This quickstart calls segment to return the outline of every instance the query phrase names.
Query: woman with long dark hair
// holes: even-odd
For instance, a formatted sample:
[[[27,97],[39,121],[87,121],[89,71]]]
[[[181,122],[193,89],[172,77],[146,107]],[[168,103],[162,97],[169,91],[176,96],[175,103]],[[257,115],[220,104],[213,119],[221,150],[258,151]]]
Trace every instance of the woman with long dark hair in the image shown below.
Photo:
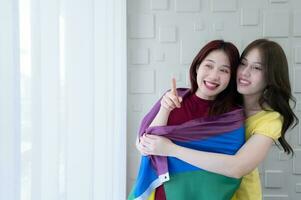
[[[155,105],[142,121],[137,142],[137,148],[143,153],[145,146],[138,139],[146,143],[148,142],[142,138],[147,138],[151,135],[163,135],[178,144],[189,148],[216,152],[228,154],[235,154],[244,142],[244,117],[242,108],[238,106],[239,102],[239,97],[236,87],[236,72],[239,61],[239,53],[236,47],[231,43],[220,40],[216,40],[210,42],[203,47],[196,56],[193,61],[190,68],[190,74],[191,88],[176,88],[174,80],[172,83],[172,87]],[[195,167],[178,159],[170,158],[164,158],[157,156],[143,156],[137,180],[133,190],[130,195],[129,199],[154,199],[158,200],[167,199],[205,199],[210,193],[210,200],[219,199],[230,198],[236,190],[240,183],[240,180],[218,175]],[[212,188],[207,180],[210,180],[211,185],[216,186]],[[216,193],[216,188],[223,188]],[[234,142],[233,137],[237,138]]]

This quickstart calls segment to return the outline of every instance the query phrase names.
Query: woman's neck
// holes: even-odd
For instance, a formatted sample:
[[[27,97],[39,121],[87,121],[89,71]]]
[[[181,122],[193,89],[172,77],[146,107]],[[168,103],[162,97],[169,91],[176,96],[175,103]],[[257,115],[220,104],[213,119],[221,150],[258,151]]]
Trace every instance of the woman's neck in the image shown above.
[[[255,114],[260,111],[262,110],[262,108],[259,103],[259,97],[254,95],[255,96],[251,96],[245,95],[243,96],[244,102],[244,106],[245,112],[247,116],[248,117]]]

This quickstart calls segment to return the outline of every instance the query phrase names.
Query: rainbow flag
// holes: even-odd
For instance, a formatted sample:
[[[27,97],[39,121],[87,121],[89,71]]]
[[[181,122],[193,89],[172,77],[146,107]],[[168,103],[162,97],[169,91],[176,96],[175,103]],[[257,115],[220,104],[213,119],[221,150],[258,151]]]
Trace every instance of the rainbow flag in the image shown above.
[[[214,173],[201,169],[183,161],[173,157],[151,156],[142,156],[139,172],[133,188],[127,200],[148,200],[153,199],[155,189],[163,184],[167,200],[184,200],[188,199],[199,200],[226,200],[231,198],[240,184],[241,180]],[[139,135],[145,133],[165,136],[177,144],[188,148],[210,152],[222,153],[231,155],[235,154],[245,141],[244,116],[242,109],[237,109],[227,113],[218,116],[201,118],[189,121],[180,125],[148,127],[160,109],[160,101],[158,101],[148,114],[144,118],[140,127]],[[178,90],[179,96],[186,96],[187,90]]]

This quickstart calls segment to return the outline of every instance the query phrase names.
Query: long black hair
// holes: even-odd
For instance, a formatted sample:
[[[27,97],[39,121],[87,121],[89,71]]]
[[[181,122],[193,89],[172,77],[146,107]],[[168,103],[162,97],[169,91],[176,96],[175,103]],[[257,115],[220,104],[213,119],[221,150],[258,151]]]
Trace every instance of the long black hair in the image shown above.
[[[283,123],[281,132],[281,136],[278,140],[284,150],[287,154],[294,153],[292,148],[286,140],[285,138],[285,134],[288,129],[296,126],[299,121],[297,117],[294,113],[289,103],[292,102],[296,105],[296,101],[292,94],[289,76],[288,65],[287,59],[283,50],[280,45],[273,41],[265,39],[258,39],[249,44],[242,53],[241,58],[244,58],[250,51],[254,49],[259,49],[262,59],[267,85],[264,91],[259,100],[260,105],[264,110],[263,104],[266,103],[275,111],[279,112],[283,117]]]

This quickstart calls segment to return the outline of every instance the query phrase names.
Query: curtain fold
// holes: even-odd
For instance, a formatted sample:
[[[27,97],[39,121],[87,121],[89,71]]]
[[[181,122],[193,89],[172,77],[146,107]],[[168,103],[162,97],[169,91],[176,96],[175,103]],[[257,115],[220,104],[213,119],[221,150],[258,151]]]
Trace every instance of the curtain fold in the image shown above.
[[[17,0],[0,0],[0,77],[0,200],[18,200],[20,196],[20,116],[20,89],[19,85],[20,79],[19,59],[18,18],[18,7]]]
[[[126,39],[126,1],[118,0],[30,0],[30,23],[26,25],[29,29],[30,37],[30,81],[29,103],[20,108],[21,99],[20,88],[19,51],[18,36],[24,34],[19,32],[17,0],[0,0],[0,140],[0,200],[85,200],[108,199],[117,200],[126,198],[126,98],[127,82]],[[29,133],[25,138],[30,139],[27,151],[26,164],[30,169],[26,171],[21,166],[21,137],[24,132]],[[28,130],[22,132],[20,115],[23,109],[27,109],[30,114]],[[22,176],[26,175],[29,180],[21,184],[21,171]],[[28,195],[21,197],[20,191],[23,187]]]
[[[95,85],[94,89],[95,93],[94,99],[95,105],[95,133],[94,154],[95,152],[94,169],[100,169],[95,171],[94,186],[94,199],[110,199],[115,200],[126,199],[126,120],[127,90],[127,56],[126,47],[127,43],[126,36],[126,1],[120,0],[104,0],[102,1],[95,1],[94,7],[95,47],[94,63],[95,65],[94,77]],[[102,180],[97,177],[102,177]]]

